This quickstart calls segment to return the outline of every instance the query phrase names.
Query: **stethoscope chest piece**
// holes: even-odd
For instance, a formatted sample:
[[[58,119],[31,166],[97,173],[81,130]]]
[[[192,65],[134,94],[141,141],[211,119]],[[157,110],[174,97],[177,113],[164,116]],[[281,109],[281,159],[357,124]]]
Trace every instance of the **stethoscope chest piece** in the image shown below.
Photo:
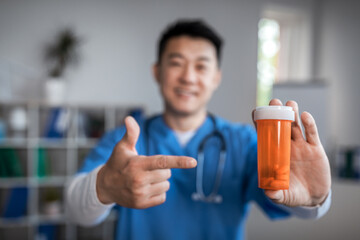
[[[222,203],[223,199],[221,195],[209,196],[207,196],[207,197],[196,192],[194,192],[191,197],[192,197],[193,202],[194,201],[201,201],[211,203],[215,203],[219,204]]]

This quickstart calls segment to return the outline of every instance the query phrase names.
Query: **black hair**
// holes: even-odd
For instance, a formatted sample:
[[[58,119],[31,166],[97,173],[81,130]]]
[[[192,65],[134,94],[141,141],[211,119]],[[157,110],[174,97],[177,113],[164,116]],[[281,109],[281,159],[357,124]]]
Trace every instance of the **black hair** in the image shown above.
[[[158,54],[157,59],[158,63],[160,63],[162,55],[165,49],[166,45],[171,38],[182,36],[187,36],[206,39],[211,42],[214,46],[216,50],[216,56],[218,61],[218,65],[220,65],[221,54],[221,50],[223,41],[220,35],[213,30],[210,26],[206,24],[203,20],[198,19],[196,20],[179,20],[169,25],[164,31],[161,35],[160,39],[158,43]]]

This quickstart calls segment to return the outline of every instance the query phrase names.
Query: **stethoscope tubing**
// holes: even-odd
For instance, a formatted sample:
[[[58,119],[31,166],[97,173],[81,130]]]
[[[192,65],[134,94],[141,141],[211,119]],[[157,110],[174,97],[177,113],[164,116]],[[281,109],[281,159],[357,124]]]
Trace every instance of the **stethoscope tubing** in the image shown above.
[[[222,195],[218,194],[221,182],[222,176],[224,171],[227,154],[226,150],[226,142],[224,137],[222,133],[218,129],[216,122],[215,116],[208,112],[208,114],[214,126],[214,130],[205,137],[200,144],[198,149],[197,160],[198,161],[196,173],[196,191],[191,196],[194,201],[200,201],[210,203],[221,203],[223,200]],[[206,195],[203,190],[203,182],[204,178],[203,175],[205,159],[204,154],[204,149],[207,142],[211,137],[216,137],[220,139],[221,144],[220,153],[216,174],[215,181],[213,188],[210,194]],[[145,132],[147,140],[147,154],[150,154],[149,147],[150,142],[149,139],[149,126],[153,118],[151,118],[145,122]]]

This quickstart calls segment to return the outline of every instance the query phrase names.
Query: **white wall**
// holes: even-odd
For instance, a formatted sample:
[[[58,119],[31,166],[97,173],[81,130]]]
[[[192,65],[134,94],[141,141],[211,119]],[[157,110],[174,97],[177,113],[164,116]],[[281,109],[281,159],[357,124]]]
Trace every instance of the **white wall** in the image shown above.
[[[41,51],[43,44],[50,40],[60,26],[72,25],[80,36],[84,37],[84,43],[82,47],[82,61],[78,68],[71,71],[67,76],[69,84],[68,101],[73,102],[98,103],[138,103],[146,106],[149,113],[160,111],[162,107],[157,88],[151,74],[151,65],[155,62],[156,45],[159,34],[168,23],[180,17],[198,17],[203,18],[216,28],[225,40],[225,45],[223,57],[223,83],[210,104],[210,110],[232,120],[250,122],[251,111],[255,104],[256,85],[257,35],[258,3],[251,1],[184,1],[131,1],[76,1],[0,1],[0,60],[25,66],[31,69],[38,75],[44,74],[44,69],[41,63]],[[41,86],[33,84],[34,97],[39,96]]]
[[[360,101],[360,69],[359,65],[360,61],[360,49],[359,45],[360,33],[360,29],[359,25],[360,21],[360,2],[355,0],[335,1],[337,0],[327,0],[322,2],[323,7],[320,13],[319,34],[317,41],[317,63],[318,67],[315,73],[319,78],[324,78],[330,83],[331,91],[330,107],[332,115],[330,120],[331,134],[335,145],[360,145],[360,129],[358,125],[360,121],[360,109],[359,105]]]

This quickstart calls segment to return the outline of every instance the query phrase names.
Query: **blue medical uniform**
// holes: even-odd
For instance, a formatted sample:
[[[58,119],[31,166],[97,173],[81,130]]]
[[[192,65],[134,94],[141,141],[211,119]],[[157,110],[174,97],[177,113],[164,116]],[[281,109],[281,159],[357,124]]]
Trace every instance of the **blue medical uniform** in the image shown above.
[[[245,223],[249,209],[249,203],[254,200],[270,218],[277,219],[291,215],[272,203],[257,186],[257,139],[255,130],[250,125],[234,124],[216,116],[217,129],[221,131],[225,139],[227,148],[227,156],[219,190],[223,200],[221,204],[192,201],[191,195],[196,191],[196,168],[190,169],[172,169],[172,176],[170,180],[170,189],[167,193],[167,198],[165,204],[141,210],[118,207],[117,239],[159,240],[164,239],[182,240],[187,239],[244,239]],[[148,125],[148,130],[144,131],[145,121],[139,123],[141,130],[140,136],[136,146],[138,153],[142,155],[153,155],[157,154],[170,155],[181,155],[190,156],[196,159],[198,147],[204,138],[215,129],[213,121],[208,117],[185,147],[181,147],[173,131],[165,124],[163,117],[159,115],[151,120]],[[85,172],[91,171],[99,165],[105,163],[110,156],[115,145],[123,136],[125,132],[124,126],[107,133],[89,155],[80,171]],[[214,184],[219,156],[220,141],[215,137],[207,141],[205,148],[203,183],[205,194],[209,194],[212,190]]]

